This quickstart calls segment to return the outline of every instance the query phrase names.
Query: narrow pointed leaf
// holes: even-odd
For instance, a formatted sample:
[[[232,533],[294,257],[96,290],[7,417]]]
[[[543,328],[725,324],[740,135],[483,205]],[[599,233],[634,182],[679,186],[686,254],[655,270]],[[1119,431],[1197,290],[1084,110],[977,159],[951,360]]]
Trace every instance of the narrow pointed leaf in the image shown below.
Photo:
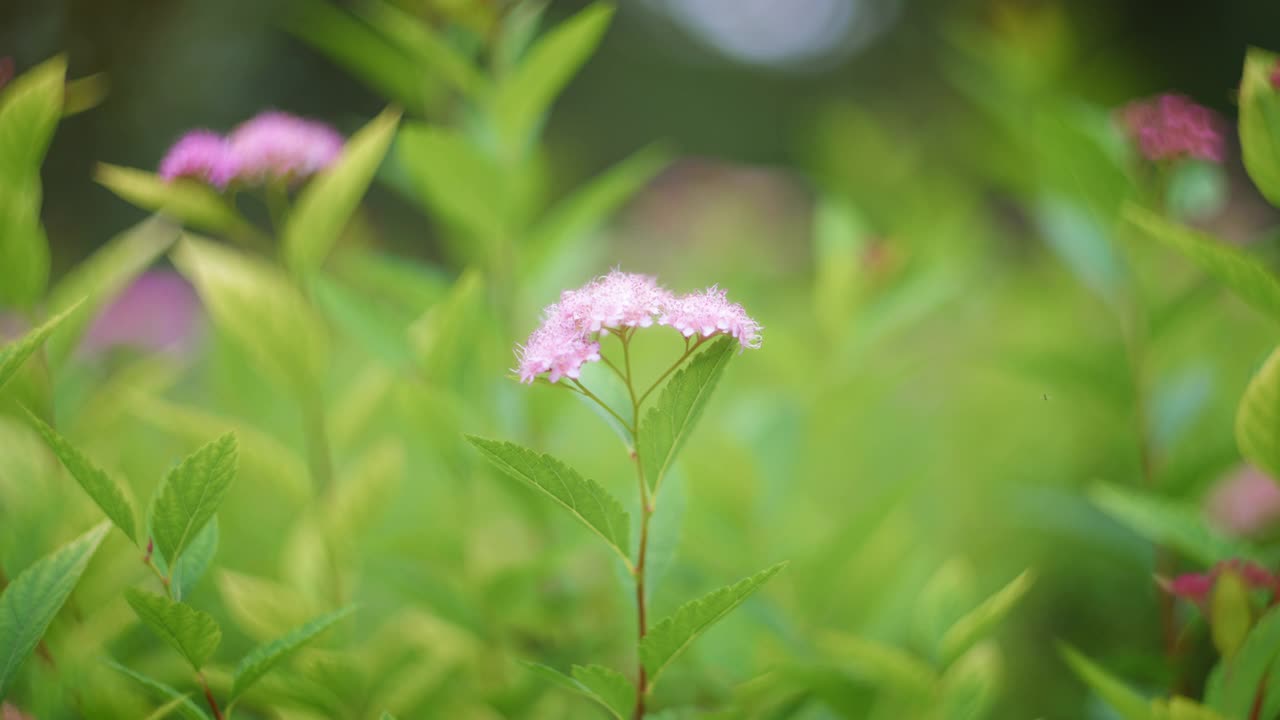
[[[536,452],[509,442],[496,441],[469,435],[465,438],[494,464],[512,477],[525,482],[552,499],[604,540],[630,568],[630,561],[625,550],[630,540],[629,516],[623,509],[622,504],[596,482],[584,478],[574,470],[552,456]]]
[[[841,669],[879,687],[911,695],[923,695],[931,692],[938,682],[937,672],[924,660],[898,647],[867,638],[839,633],[832,633],[820,639],[820,645]]]
[[[784,567],[787,563],[780,563],[732,585],[717,590],[699,599],[683,605],[672,615],[653,626],[641,642],[640,653],[642,662],[649,676],[649,684],[655,683],[664,669],[712,626],[740,605]]]
[[[984,642],[971,649],[949,666],[941,679],[939,694],[939,720],[982,720],[991,717],[991,710],[998,700],[1003,671],[1003,665],[1000,651],[993,643]]]
[[[136,514],[131,502],[121,486],[62,436],[33,414],[28,413],[29,419],[63,465],[75,480],[111,521],[132,541],[137,544]]]
[[[170,589],[175,599],[180,601],[187,596],[208,570],[216,554],[220,538],[218,521],[216,514],[196,535],[173,566],[170,581]]]
[[[1280,348],[1277,348],[1267,359],[1247,386],[1237,411],[1235,426],[1236,440],[1242,455],[1273,478],[1280,477],[1280,388]]]
[[[274,666],[334,624],[349,615],[354,608],[348,607],[317,618],[291,631],[277,639],[257,647],[241,660],[235,672],[230,700],[234,701],[271,670]]]
[[[1237,653],[1230,660],[1223,678],[1221,709],[1227,718],[1248,717],[1259,687],[1280,654],[1280,608],[1271,608],[1257,623],[1245,638]]]
[[[1243,251],[1227,245],[1209,235],[1169,221],[1149,211],[1130,206],[1125,213],[1127,219],[1147,234],[1175,248],[1206,272],[1238,295],[1247,303],[1271,318],[1280,320],[1280,279],[1255,258]]]
[[[595,664],[586,666],[572,666],[571,671],[572,677],[592,692],[601,703],[619,720],[625,720],[631,716],[636,701],[636,689],[629,680],[617,671],[607,667]]]
[[[1272,204],[1280,207],[1280,92],[1273,86],[1272,79],[1280,57],[1274,53],[1251,47],[1247,52],[1240,87],[1239,133],[1245,167],[1250,177],[1261,192]]]
[[[638,450],[646,481],[655,488],[660,487],[662,479],[695,426],[738,343],[730,337],[723,337],[697,355],[668,381],[655,405],[646,413],[639,430]]]
[[[189,720],[209,720],[208,715],[187,695],[162,682],[136,672],[129,668],[108,659],[105,664],[137,682],[158,696],[176,704],[175,709],[179,712],[180,716]]]
[[[1116,678],[1070,646],[1062,645],[1060,651],[1068,666],[1108,705],[1124,720],[1154,720],[1149,701],[1122,681]]]
[[[9,182],[15,181],[17,172],[37,173],[53,136],[62,111],[66,74],[66,58],[58,56],[33,68],[14,79],[0,93],[0,177]]]
[[[488,87],[488,81],[468,57],[461,53],[430,25],[390,3],[379,2],[361,5],[357,9],[361,16],[412,59],[411,63],[416,72],[424,72],[434,75],[458,91],[472,96]]]
[[[0,348],[0,389],[16,374],[26,360],[46,341],[56,328],[70,316],[79,307],[78,303],[50,319],[21,338]]]
[[[151,513],[151,527],[157,548],[171,567],[180,560],[183,552],[211,519],[221,504],[236,473],[238,458],[238,449],[235,434],[229,433],[199,449],[171,471],[157,490]]]
[[[0,697],[4,697],[23,662],[36,646],[76,585],[97,548],[110,528],[110,523],[103,522],[50,555],[39,560],[20,573],[0,594]]]
[[[1154,543],[1170,547],[1203,565],[1208,566],[1218,561],[1236,557],[1254,558],[1259,553],[1245,542],[1227,538],[1209,526],[1198,509],[1167,498],[1152,496],[1125,488],[1105,484],[1094,487],[1089,494],[1094,503],[1114,519]]]
[[[594,51],[608,27],[614,12],[612,5],[599,1],[557,26],[535,41],[527,55],[512,72],[503,79],[496,89],[492,104],[492,111],[505,147],[515,150],[526,148],[548,110],[560,93]]]
[[[480,243],[480,247],[507,232],[504,220],[507,178],[496,163],[459,130],[417,122],[405,124],[399,135],[396,146],[397,160],[404,168],[424,208]]]
[[[1022,573],[1012,581],[977,607],[956,621],[944,634],[940,643],[940,653],[943,663],[947,664],[959,657],[985,637],[1012,609],[1031,587],[1034,581],[1033,573],[1029,570]]]
[[[597,666],[582,667],[576,666],[572,669],[574,676],[567,675],[549,666],[526,661],[522,663],[526,668],[554,686],[588,699],[598,704],[617,720],[626,720],[631,716],[630,707],[625,706],[621,713],[603,696],[579,679],[578,675],[584,674],[594,683],[605,686],[606,691],[615,696],[613,702],[617,702],[618,689],[615,680],[608,678],[605,673],[613,673],[613,671]],[[631,687],[629,682],[618,676],[621,681]],[[631,701],[634,702],[634,689],[631,689]]]
[[[220,643],[222,634],[218,624],[209,614],[185,604],[171,600],[167,597],[130,587],[125,594],[126,600],[140,618],[152,631],[186,659],[195,670],[199,670],[214,652]]]
[[[192,229],[240,237],[253,236],[257,231],[242,217],[228,200],[211,187],[195,180],[183,178],[167,181],[155,174],[140,170],[103,163],[96,169],[95,180],[120,198],[140,208],[166,216]]]
[[[348,140],[337,162],[310,181],[299,197],[290,215],[281,240],[286,261],[297,274],[315,270],[324,263],[367,190],[390,145],[400,118],[399,111],[387,110],[371,121]]]

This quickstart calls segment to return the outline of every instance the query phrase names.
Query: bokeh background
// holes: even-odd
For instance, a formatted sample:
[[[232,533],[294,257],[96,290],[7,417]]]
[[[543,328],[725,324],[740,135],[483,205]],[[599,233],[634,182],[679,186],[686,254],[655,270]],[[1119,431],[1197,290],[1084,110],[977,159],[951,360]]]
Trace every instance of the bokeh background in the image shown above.
[[[540,150],[536,196],[547,204],[644,146],[662,141],[675,159],[619,211],[564,280],[577,283],[618,264],[684,290],[720,283],[765,324],[764,349],[736,359],[681,469],[682,517],[659,609],[785,558],[793,563],[772,589],[713,635],[666,691],[666,704],[710,707],[733,697],[763,717],[895,717],[894,686],[830,636],[835,632],[909,649],[920,642],[915,600],[944,567],[963,591],[982,598],[1030,567],[1036,584],[996,633],[1002,659],[991,718],[1110,718],[1060,661],[1055,643],[1067,641],[1149,691],[1198,692],[1214,654],[1191,607],[1178,609],[1186,650],[1172,663],[1164,656],[1157,574],[1196,569],[1190,561],[1161,559],[1149,543],[1106,516],[1089,498],[1098,483],[1144,487],[1212,513],[1214,488],[1243,469],[1232,431],[1236,404],[1251,373],[1275,344],[1275,328],[1168,252],[1123,232],[1099,232],[1059,182],[1065,173],[1089,195],[1110,192],[1111,164],[1084,158],[1080,138],[1131,99],[1174,89],[1232,119],[1245,47],[1280,48],[1280,4],[1258,0],[1218,3],[889,0],[624,0],[599,50],[553,107]],[[624,489],[626,464],[607,429],[567,395],[516,386],[501,375],[554,289],[521,293],[510,318],[467,342],[467,367],[445,400],[418,382],[369,371],[367,336],[343,345],[332,395],[351,413],[371,385],[379,388],[337,451],[341,465],[388,441],[404,459],[390,504],[374,513],[348,583],[377,612],[413,607],[414,616],[360,629],[385,646],[402,626],[423,641],[386,665],[415,689],[398,694],[371,680],[350,695],[397,699],[403,717],[577,717],[590,711],[524,677],[512,658],[529,657],[561,667],[588,659],[629,667],[630,609],[598,547],[483,467],[459,440],[460,430],[517,435]],[[388,99],[298,35],[294,4],[269,2],[8,0],[0,6],[0,51],[22,69],[66,51],[72,77],[105,73],[110,90],[102,104],[61,123],[44,167],[44,214],[57,273],[66,271],[115,234],[147,216],[93,181],[97,162],[151,169],[181,132],[197,125],[223,131],[266,107],[322,118],[349,134],[379,112]],[[190,439],[169,431],[187,405],[235,420],[289,449],[303,446],[288,408],[210,332],[197,353],[177,360],[172,381],[139,407],[85,421],[82,438],[129,477],[155,478]],[[375,249],[417,278],[410,297],[434,303],[467,265],[448,240],[454,229],[421,205],[390,166],[366,197],[356,244]],[[1280,218],[1247,182],[1233,135],[1222,167],[1192,168],[1172,182],[1170,212],[1273,260],[1280,259]],[[270,464],[248,470],[223,515],[219,566],[248,576],[273,577],[289,561],[289,521],[262,508],[287,499]],[[16,567],[51,545],[59,503],[9,489],[5,559]],[[97,408],[94,388],[139,369],[134,355],[91,361],[59,391],[63,414]],[[496,2],[398,2],[426,22],[481,34]],[[159,665],[138,630],[111,636],[112,652]],[[205,584],[198,599],[240,617],[227,582]],[[430,101],[406,114],[439,123],[457,120],[457,107]],[[1135,350],[1130,299],[1140,297],[1147,339]],[[1269,534],[1280,503],[1264,492],[1264,518],[1247,532]],[[587,4],[554,0],[544,23],[568,18]],[[47,690],[48,717],[75,716]],[[335,716],[362,717],[374,708],[342,706]],[[137,699],[111,700],[124,718]],[[1124,164],[1138,186],[1148,170]],[[370,649],[362,671],[379,674]]]

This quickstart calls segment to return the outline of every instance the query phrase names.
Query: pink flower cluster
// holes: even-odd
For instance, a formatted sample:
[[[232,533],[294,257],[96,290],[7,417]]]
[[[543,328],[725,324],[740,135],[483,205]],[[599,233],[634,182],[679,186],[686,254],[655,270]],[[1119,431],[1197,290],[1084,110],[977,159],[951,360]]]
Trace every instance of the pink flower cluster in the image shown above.
[[[221,189],[234,182],[249,185],[259,185],[272,180],[295,183],[320,171],[332,164],[342,152],[345,139],[327,124],[276,111],[267,111],[241,124],[225,137],[208,130],[192,130],[182,137],[167,152],[159,167],[159,175],[168,182],[178,178],[193,178]]]
[[[602,359],[597,333],[606,330],[650,327],[656,323],[673,327],[686,337],[728,335],[738,340],[743,348],[760,347],[760,326],[741,306],[728,300],[726,292],[715,287],[702,292],[677,296],[659,285],[653,277],[614,270],[578,289],[564,291],[559,302],[544,309],[544,321],[523,346],[517,348],[518,372],[523,382],[530,383],[544,373],[552,383],[564,377],[577,379],[584,364]]]
[[[1179,94],[1164,94],[1156,97],[1133,102],[1121,109],[1119,118],[1126,131],[1147,159],[1157,161],[1191,158],[1221,162],[1225,153],[1224,123],[1215,112]]]
[[[1274,574],[1255,563],[1238,559],[1233,559],[1217,563],[1207,573],[1189,573],[1180,575],[1165,583],[1165,589],[1173,595],[1193,602],[1203,607],[1208,600],[1219,577],[1225,572],[1232,572],[1239,576],[1250,589],[1259,590],[1265,589],[1280,593],[1280,579]]]

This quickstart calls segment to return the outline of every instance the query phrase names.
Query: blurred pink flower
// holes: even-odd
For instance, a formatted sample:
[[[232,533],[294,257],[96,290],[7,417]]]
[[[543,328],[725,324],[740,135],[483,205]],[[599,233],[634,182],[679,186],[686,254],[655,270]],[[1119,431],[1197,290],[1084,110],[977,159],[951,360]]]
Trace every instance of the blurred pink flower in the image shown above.
[[[1120,122],[1146,158],[1153,161],[1160,161],[1190,158],[1221,162],[1225,153],[1224,122],[1214,111],[1195,103],[1185,96],[1176,94],[1164,94],[1151,98],[1132,102],[1120,110],[1119,116]]]
[[[741,305],[728,301],[726,291],[714,286],[706,290],[674,298],[666,304],[658,322],[678,330],[687,338],[699,333],[703,338],[721,334],[728,335],[738,340],[743,348],[759,348],[761,343],[759,324],[745,312]]]
[[[0,57],[0,90],[14,77],[15,71],[15,65],[11,56]]]
[[[114,347],[127,346],[146,350],[182,354],[190,350],[195,341],[198,326],[199,302],[193,288],[177,273],[164,270],[154,270],[143,274],[100,312],[89,327],[80,350],[90,356],[98,356]]]
[[[1280,518],[1280,486],[1266,474],[1251,465],[1244,465],[1223,478],[1212,488],[1206,501],[1206,511],[1212,523],[1233,536],[1249,536],[1256,535],[1276,525]]]
[[[1225,572],[1231,572],[1237,574],[1251,590],[1269,589],[1273,591],[1280,590],[1280,578],[1256,563],[1239,559],[1232,559],[1217,563],[1205,573],[1188,573],[1177,576],[1171,580],[1160,582],[1166,591],[1180,598],[1193,602],[1202,607],[1209,597],[1218,578]]]
[[[295,182],[321,171],[333,163],[342,152],[344,140],[341,134],[327,124],[276,111],[266,111],[236,127],[228,139],[232,156],[236,159],[236,179],[252,184],[278,179]]]
[[[226,139],[212,131],[204,130],[194,130],[185,134],[168,150],[159,167],[159,174],[165,181],[172,181],[178,178],[191,178],[203,181],[218,188],[224,188],[236,174],[237,164]]]
[[[1277,61],[1272,70],[1270,77],[1270,81],[1273,88],[1280,91],[1280,60]]]
[[[0,703],[0,720],[34,720],[33,716],[27,714],[18,709],[18,707],[8,702]]]

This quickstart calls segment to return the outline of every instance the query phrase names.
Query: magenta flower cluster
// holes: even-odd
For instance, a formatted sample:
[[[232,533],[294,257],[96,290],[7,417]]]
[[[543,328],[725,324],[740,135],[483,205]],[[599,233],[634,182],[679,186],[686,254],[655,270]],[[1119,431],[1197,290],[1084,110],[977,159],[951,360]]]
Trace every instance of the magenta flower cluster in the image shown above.
[[[1166,590],[1175,596],[1191,601],[1203,607],[1208,600],[1219,577],[1225,572],[1230,572],[1239,576],[1251,590],[1267,590],[1280,594],[1280,578],[1255,562],[1232,559],[1217,563],[1205,573],[1188,573],[1180,575],[1167,582]]]
[[[598,278],[575,290],[564,291],[559,302],[546,308],[543,321],[524,345],[517,348],[518,374],[523,382],[530,383],[544,373],[552,383],[564,377],[578,379],[583,364],[601,360],[598,332],[664,325],[674,328],[687,338],[697,336],[703,339],[718,335],[732,336],[745,348],[759,348],[761,327],[739,304],[728,301],[726,291],[713,287],[701,292],[678,296],[660,286],[654,277],[612,270],[608,275]]]
[[[1122,125],[1144,156],[1152,162],[1188,158],[1222,162],[1225,154],[1224,122],[1215,112],[1179,94],[1163,94],[1156,97],[1133,102],[1121,109],[1119,116]]]
[[[293,184],[324,169],[333,163],[342,152],[344,140],[341,134],[327,124],[276,111],[267,111],[241,124],[225,137],[209,130],[192,130],[182,137],[168,150],[159,167],[159,175],[168,182],[178,178],[192,178],[222,189],[233,183],[251,186],[277,181]]]

